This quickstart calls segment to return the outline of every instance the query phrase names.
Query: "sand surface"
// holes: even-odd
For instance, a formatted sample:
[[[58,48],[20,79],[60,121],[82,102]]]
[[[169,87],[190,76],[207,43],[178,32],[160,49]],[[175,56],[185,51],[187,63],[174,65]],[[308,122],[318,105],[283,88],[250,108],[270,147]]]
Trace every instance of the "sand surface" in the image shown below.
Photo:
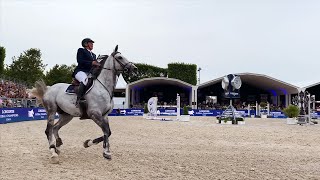
[[[277,119],[246,119],[246,125],[223,125],[215,124],[215,117],[192,117],[190,122],[167,122],[152,120],[146,120],[141,117],[110,117],[112,136],[110,137],[112,160],[105,160],[102,155],[102,143],[88,148],[83,148],[83,142],[87,139],[92,139],[102,135],[101,130],[90,120],[81,121],[76,118],[59,131],[64,144],[60,156],[60,164],[50,164],[49,160],[50,154],[46,137],[44,133],[46,126],[46,121],[32,121],[0,125],[0,179],[54,179],[58,180],[67,179],[136,179],[140,180],[149,179],[263,179],[320,179],[320,125],[301,126],[297,125],[286,125],[285,120]]]

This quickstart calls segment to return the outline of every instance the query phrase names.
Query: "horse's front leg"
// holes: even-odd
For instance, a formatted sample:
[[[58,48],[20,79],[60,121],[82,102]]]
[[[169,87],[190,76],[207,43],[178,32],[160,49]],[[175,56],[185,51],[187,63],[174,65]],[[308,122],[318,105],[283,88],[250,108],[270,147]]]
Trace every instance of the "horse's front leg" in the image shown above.
[[[111,154],[110,150],[109,137],[111,134],[111,132],[109,124],[108,117],[104,118],[100,113],[95,112],[91,114],[91,116],[93,120],[102,130],[104,134],[102,139],[101,137],[96,139],[98,141],[94,142],[96,140],[94,140],[91,142],[86,141],[87,145],[88,145],[87,148],[88,147],[93,144],[96,144],[102,141],[103,139],[103,149],[104,147],[103,156],[107,159],[111,159]],[[86,145],[84,146],[86,147]]]
[[[103,119],[103,129],[102,127],[104,133],[104,137],[103,146],[104,150],[103,155],[106,159],[111,159],[111,155],[110,148],[109,138],[111,134],[111,130],[110,129],[108,117],[104,118]]]

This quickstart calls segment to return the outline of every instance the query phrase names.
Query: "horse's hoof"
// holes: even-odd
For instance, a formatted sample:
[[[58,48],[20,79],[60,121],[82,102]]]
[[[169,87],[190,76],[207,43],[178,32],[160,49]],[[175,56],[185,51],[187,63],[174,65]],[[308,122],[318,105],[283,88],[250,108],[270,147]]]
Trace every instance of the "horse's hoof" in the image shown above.
[[[87,148],[91,146],[92,144],[91,140],[89,139],[87,140],[83,143],[83,145],[86,149]]]
[[[110,160],[111,160],[111,153],[103,153],[104,158]]]
[[[57,138],[56,141],[56,147],[61,147],[59,146],[63,145],[62,139],[61,138]]]
[[[61,152],[60,147],[56,147],[55,151],[59,156]]]
[[[59,164],[59,159],[58,155],[52,155],[50,158],[50,163],[53,164]]]

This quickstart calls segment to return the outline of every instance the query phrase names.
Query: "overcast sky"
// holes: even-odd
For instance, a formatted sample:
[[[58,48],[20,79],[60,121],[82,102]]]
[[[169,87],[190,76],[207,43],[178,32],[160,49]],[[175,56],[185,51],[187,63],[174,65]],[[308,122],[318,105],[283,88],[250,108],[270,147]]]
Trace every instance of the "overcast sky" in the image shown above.
[[[239,73],[246,72],[264,74],[298,86],[306,86],[320,81],[320,0],[314,0],[112,0],[67,0],[0,0],[0,45],[6,48],[6,64],[12,64],[12,56],[18,56],[24,51],[30,48],[39,48],[42,52],[44,63],[48,64],[48,69],[57,64],[65,64],[70,65],[76,62],[76,51],[81,45],[81,40],[86,37],[92,38],[95,42],[93,51],[97,54],[110,54],[115,46],[119,44],[119,51],[131,61],[165,67],[172,62],[183,62],[195,64],[201,68],[201,83],[232,73]]]

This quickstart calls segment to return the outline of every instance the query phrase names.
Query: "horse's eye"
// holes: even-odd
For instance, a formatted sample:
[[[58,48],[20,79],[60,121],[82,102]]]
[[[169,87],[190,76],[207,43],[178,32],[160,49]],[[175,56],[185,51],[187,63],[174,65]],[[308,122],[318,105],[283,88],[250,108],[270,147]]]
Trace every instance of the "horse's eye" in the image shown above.
[[[118,59],[122,59],[121,55],[120,57],[119,55]]]

